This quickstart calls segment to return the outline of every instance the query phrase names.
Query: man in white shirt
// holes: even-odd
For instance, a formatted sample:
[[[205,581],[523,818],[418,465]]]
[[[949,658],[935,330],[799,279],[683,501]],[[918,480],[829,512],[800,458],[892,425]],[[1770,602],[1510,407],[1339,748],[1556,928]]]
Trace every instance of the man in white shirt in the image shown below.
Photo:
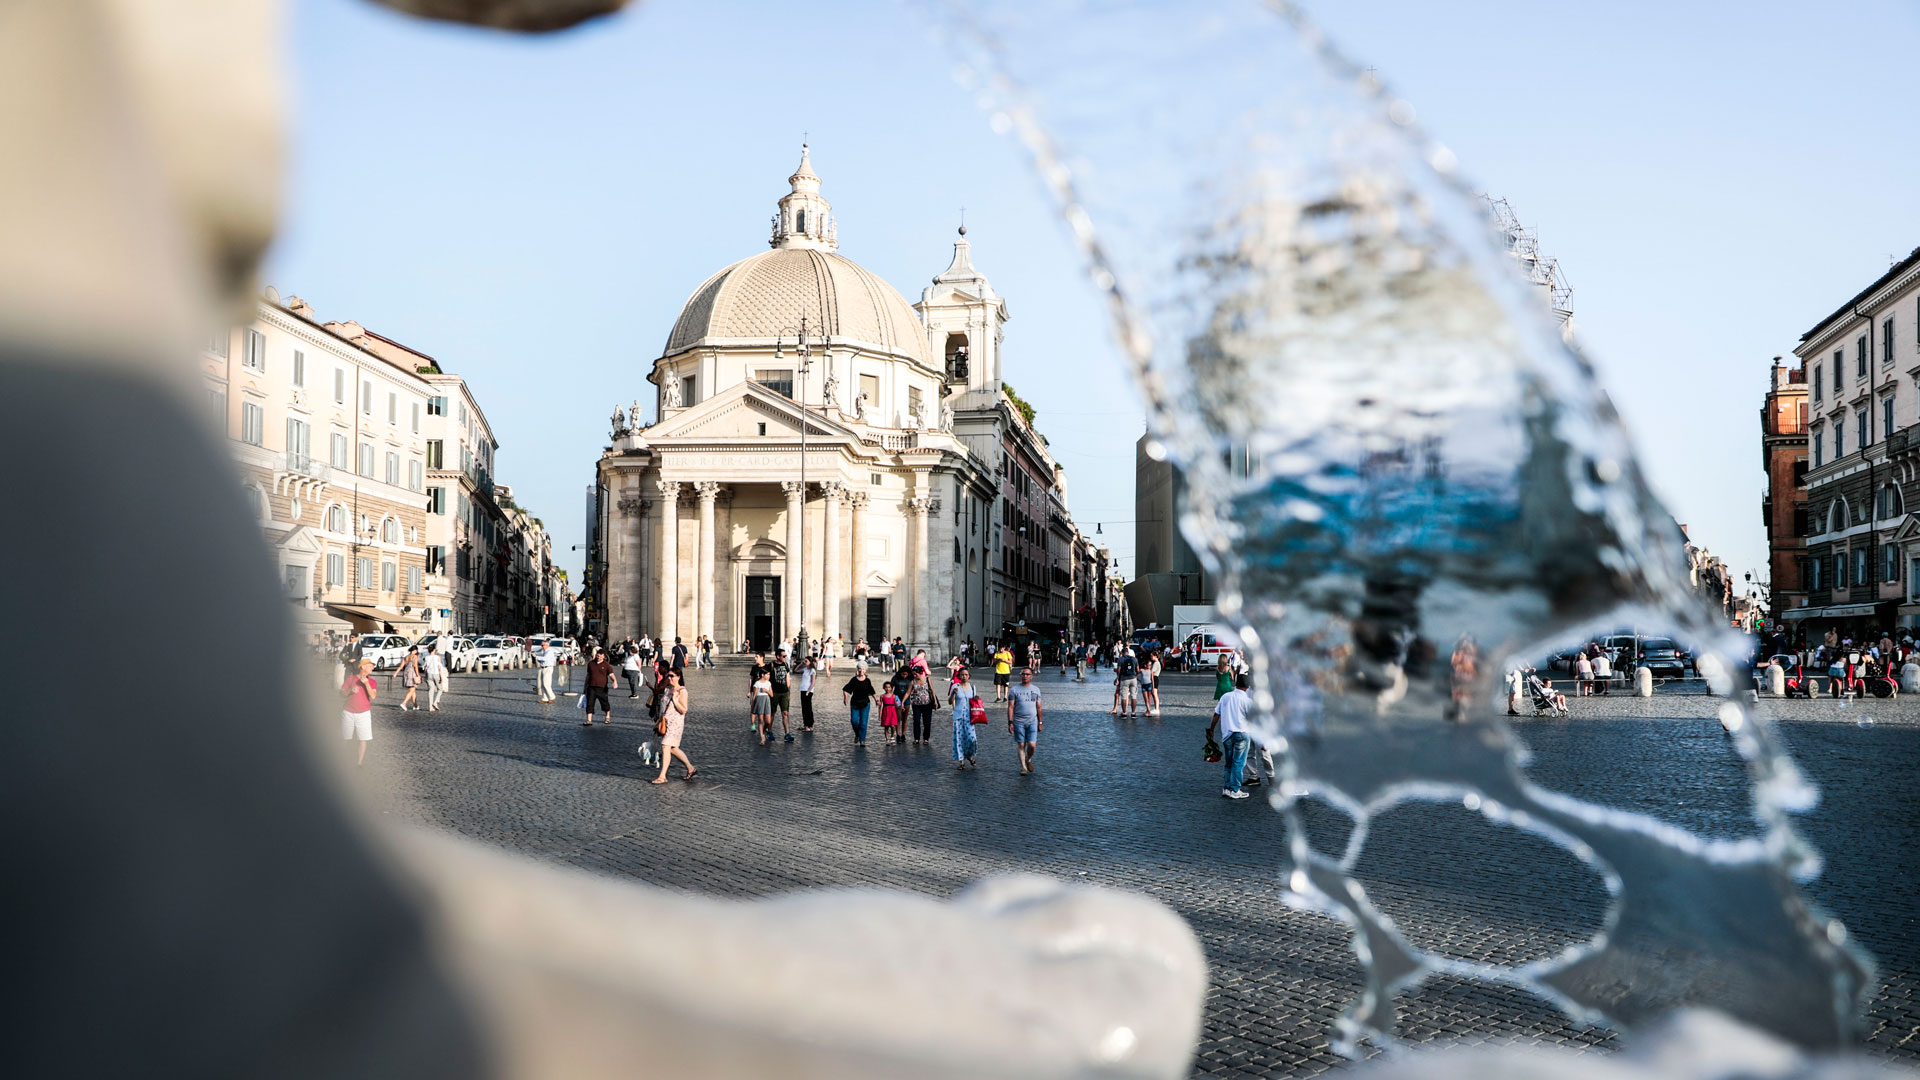
[[[1221,735],[1221,746],[1224,757],[1224,777],[1223,798],[1242,799],[1249,797],[1243,787],[1249,744],[1247,716],[1253,702],[1246,689],[1248,677],[1242,674],[1235,679],[1235,687],[1218,700],[1207,732],[1210,738],[1218,728]]]
[[[537,700],[543,703],[555,702],[554,683],[555,666],[558,660],[558,653],[553,647],[550,640],[543,640],[533,655],[537,665]]]
[[[446,689],[448,665],[442,651],[445,638],[437,640],[427,654],[423,667],[428,690],[428,711],[439,711],[440,701]]]

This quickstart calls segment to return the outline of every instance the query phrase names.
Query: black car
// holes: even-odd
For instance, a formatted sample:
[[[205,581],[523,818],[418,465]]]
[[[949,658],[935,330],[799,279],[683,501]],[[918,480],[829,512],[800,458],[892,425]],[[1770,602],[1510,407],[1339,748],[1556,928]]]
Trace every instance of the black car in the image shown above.
[[[1690,665],[1690,657],[1672,640],[1667,638],[1648,637],[1640,640],[1639,666],[1649,668],[1656,677],[1684,678]]]

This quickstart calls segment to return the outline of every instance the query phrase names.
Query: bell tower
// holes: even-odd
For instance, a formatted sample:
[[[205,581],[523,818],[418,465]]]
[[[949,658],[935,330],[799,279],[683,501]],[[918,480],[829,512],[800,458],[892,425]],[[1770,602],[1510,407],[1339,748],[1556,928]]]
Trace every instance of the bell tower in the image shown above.
[[[917,306],[928,331],[929,351],[943,363],[949,395],[976,392],[998,392],[1002,376],[1000,349],[1004,325],[1009,317],[1005,301],[996,294],[985,275],[972,264],[965,225],[961,225],[949,267],[934,277]]]
[[[819,194],[821,181],[811,168],[808,144],[803,143],[801,160],[795,173],[789,177],[790,192],[779,200],[778,208],[773,218],[770,246],[777,249],[796,248],[830,251],[837,250],[836,224],[833,219],[830,203]]]

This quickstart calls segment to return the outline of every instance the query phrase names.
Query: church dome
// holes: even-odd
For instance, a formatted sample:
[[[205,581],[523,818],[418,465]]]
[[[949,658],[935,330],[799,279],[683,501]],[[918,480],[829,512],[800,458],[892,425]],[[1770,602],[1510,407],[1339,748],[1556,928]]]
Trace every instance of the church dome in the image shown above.
[[[808,149],[803,145],[802,158],[772,219],[771,250],[725,267],[702,284],[683,306],[662,354],[668,357],[705,342],[716,345],[765,343],[786,335],[806,317],[810,337],[829,336],[841,342],[856,343],[932,367],[925,329],[917,314],[895,288],[837,251],[837,227],[830,204],[820,193],[821,180],[811,167]]]
[[[810,337],[830,336],[838,342],[857,343],[931,367],[925,328],[905,298],[883,279],[838,253],[810,246],[780,247],[742,260],[720,270],[700,286],[684,305],[662,353],[667,357],[705,342],[718,345],[771,341],[789,333],[805,315]]]

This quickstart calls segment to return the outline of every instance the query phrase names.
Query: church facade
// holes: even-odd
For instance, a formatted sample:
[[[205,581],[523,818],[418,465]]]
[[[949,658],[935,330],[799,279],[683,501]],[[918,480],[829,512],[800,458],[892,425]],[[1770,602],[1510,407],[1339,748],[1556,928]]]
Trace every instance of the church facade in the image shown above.
[[[593,495],[592,580],[603,636],[711,637],[725,650],[768,647],[805,629],[807,637],[874,641],[896,637],[943,655],[964,642],[997,638],[1017,613],[1005,579],[1015,549],[1003,491],[1007,445],[1044,445],[1003,391],[999,361],[1007,306],[973,265],[963,228],[949,265],[915,303],[837,250],[837,225],[806,149],[773,218],[770,248],[713,273],[687,300],[649,374],[658,420],[642,427],[639,402],[615,413],[613,439],[598,461]]]

